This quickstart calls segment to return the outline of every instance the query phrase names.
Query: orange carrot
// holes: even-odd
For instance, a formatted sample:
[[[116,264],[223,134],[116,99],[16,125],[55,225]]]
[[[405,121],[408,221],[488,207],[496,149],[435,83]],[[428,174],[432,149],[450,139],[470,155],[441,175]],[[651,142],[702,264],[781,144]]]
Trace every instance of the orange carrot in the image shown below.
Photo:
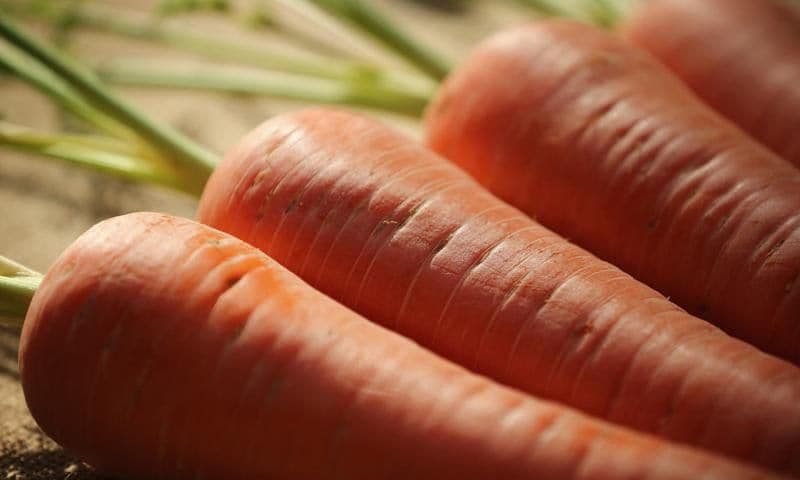
[[[465,366],[530,393],[560,401],[607,419],[683,442],[695,444],[786,471],[800,472],[800,371],[685,313],[654,291],[536,223],[521,212],[499,201],[457,167],[378,122],[350,114],[320,109],[273,118],[245,138],[218,167],[206,187],[199,210],[199,218],[258,247],[316,287],[366,316]]]
[[[491,38],[450,78],[427,114],[428,143],[437,151],[460,165],[496,194],[558,232],[666,294],[682,306],[752,344],[797,363],[800,359],[800,190],[800,171],[750,138],[706,106],[652,58],[609,33],[566,21],[522,27]]]
[[[738,124],[776,152],[800,167],[800,88],[800,5],[794,0],[655,0],[642,3],[642,7],[622,26],[624,35],[659,58],[709,104]]]
[[[767,474],[593,420],[559,406],[529,398],[489,382],[435,356],[407,340],[369,322],[317,292],[249,245],[205,226],[164,215],[145,213],[118,217],[95,226],[65,252],[47,274],[31,305],[24,327],[20,353],[22,380],[28,404],[37,421],[53,438],[104,471],[127,478],[212,479],[534,478],[553,479],[694,479],[767,478]]]

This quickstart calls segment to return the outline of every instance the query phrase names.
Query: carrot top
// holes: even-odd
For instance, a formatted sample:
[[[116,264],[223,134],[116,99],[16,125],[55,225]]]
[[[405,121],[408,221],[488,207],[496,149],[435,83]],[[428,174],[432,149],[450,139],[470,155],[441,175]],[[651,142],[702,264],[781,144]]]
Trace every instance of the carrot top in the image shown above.
[[[0,49],[0,65],[10,70],[84,120],[103,130],[106,135],[138,146],[140,153],[150,161],[179,175],[181,179],[180,190],[199,194],[218,160],[217,156],[172,128],[154,121],[127,102],[110,91],[91,71],[40,41],[20,28],[4,14],[0,13],[0,34],[14,49]]]
[[[0,325],[20,328],[33,295],[41,281],[42,275],[6,257],[0,255]]]

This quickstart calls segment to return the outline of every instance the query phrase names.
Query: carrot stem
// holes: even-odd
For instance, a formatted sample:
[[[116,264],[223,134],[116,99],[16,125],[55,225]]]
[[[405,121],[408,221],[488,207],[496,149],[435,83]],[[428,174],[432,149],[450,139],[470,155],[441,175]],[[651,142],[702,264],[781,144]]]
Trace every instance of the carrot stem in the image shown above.
[[[199,194],[218,160],[217,156],[171,128],[167,126],[158,124],[118,97],[105,87],[94,74],[51,48],[43,44],[16,26],[4,15],[0,13],[0,34],[9,42],[38,60],[70,85],[96,107],[105,111],[114,118],[130,127],[164,154],[164,157],[172,159],[185,177],[192,190]]]
[[[0,276],[14,277],[15,276],[37,276],[41,274],[7,257],[0,255]]]
[[[443,59],[416,40],[376,8],[360,0],[303,0],[314,4],[334,15],[356,26],[399,54],[413,65],[436,81],[441,81],[447,75],[451,68]]]
[[[416,75],[393,71],[363,62],[347,61],[335,61],[316,55],[291,55],[259,47],[255,48],[242,42],[221,39],[205,33],[198,34],[182,29],[171,28],[160,22],[151,22],[132,18],[130,14],[115,9],[112,11],[85,4],[69,9],[54,6],[38,7],[33,4],[10,6],[13,12],[57,22],[63,17],[67,17],[70,25],[122,35],[128,37],[169,46],[227,62],[234,62],[280,72],[306,75],[319,78],[370,81],[380,84],[394,85],[400,88],[414,88],[425,80]],[[5,2],[0,2],[5,7]]]
[[[33,296],[41,281],[41,275],[34,271],[4,256],[0,256],[0,325],[8,326],[17,328],[21,327]]]
[[[614,0],[586,0],[587,4],[587,10],[591,20],[596,25],[605,28],[611,28],[619,22],[623,16],[622,11],[622,6]]]
[[[261,30],[279,32],[299,45],[316,52],[327,56],[341,59],[346,58],[358,58],[352,50],[336,39],[336,35],[319,35],[319,33],[328,33],[321,23],[328,24],[331,20],[312,15],[311,19],[303,18],[303,14],[309,14],[307,10],[296,11],[298,6],[302,7],[302,4],[294,3],[289,4],[292,9],[290,15],[293,21],[298,21],[305,28],[296,28],[292,23],[286,21],[286,15],[278,12],[286,8],[286,4],[279,5],[277,0],[272,0],[268,2],[256,3],[244,17],[240,18],[240,22],[251,30]]]
[[[604,28],[611,28],[619,22],[624,16],[623,12],[629,9],[635,0],[582,0],[578,3],[573,2],[570,6],[551,0],[516,0],[517,3],[530,9],[543,16],[568,18],[589,23]]]
[[[68,162],[81,167],[110,174],[122,178],[155,184],[193,195],[197,194],[182,176],[164,166],[158,165],[146,157],[133,146],[105,137],[85,135],[70,135],[41,132],[7,122],[1,121],[0,126],[0,145],[17,150],[40,155],[50,158]]]
[[[575,18],[575,13],[568,10],[560,3],[556,3],[550,0],[517,0],[517,3],[522,5],[544,16],[562,17]]]
[[[161,15],[174,15],[189,12],[193,12],[206,10],[215,11],[228,11],[231,7],[229,0],[161,0],[157,6],[157,12]]]
[[[14,74],[27,83],[52,99],[64,109],[68,111],[84,122],[97,128],[114,137],[131,139],[136,137],[131,130],[92,106],[83,99],[80,94],[59,78],[37,64],[30,61],[14,50],[4,48],[0,48],[0,65]]]
[[[384,59],[375,57],[375,40],[365,35],[362,31],[354,30],[351,24],[308,1],[286,0],[270,0],[269,4],[273,11],[283,31],[293,38],[307,42],[324,42],[326,47],[323,51],[348,58],[358,59],[372,63],[382,64]],[[424,79],[429,80],[428,75],[418,75]]]
[[[178,70],[150,65],[140,62],[116,61],[99,68],[98,72],[105,81],[116,84],[150,87],[191,89],[256,96],[260,96],[320,103],[372,108],[418,118],[422,113],[433,93],[433,89],[423,92],[415,93],[411,91],[376,87],[370,82],[342,81],[300,78],[291,78],[291,76],[272,76],[256,74],[244,75],[240,72],[222,71],[218,69],[200,68],[195,67],[191,70]]]

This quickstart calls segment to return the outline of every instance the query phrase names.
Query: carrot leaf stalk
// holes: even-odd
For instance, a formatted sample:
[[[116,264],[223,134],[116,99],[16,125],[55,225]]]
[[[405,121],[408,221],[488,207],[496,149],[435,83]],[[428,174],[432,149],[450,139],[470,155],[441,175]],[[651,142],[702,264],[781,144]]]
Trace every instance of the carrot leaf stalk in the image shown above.
[[[214,68],[193,67],[189,70],[171,68],[163,65],[154,67],[151,63],[118,60],[104,64],[97,71],[101,78],[110,83],[146,87],[190,89],[255,96],[262,96],[319,103],[371,108],[419,118],[433,93],[433,88],[410,90],[375,86],[372,82],[314,79],[283,75],[278,76],[254,72],[244,75],[240,72],[224,71]]]
[[[109,115],[132,128],[145,140],[161,153],[163,157],[173,161],[194,191],[200,192],[217,162],[217,156],[171,128],[157,123],[114,94],[90,71],[29,35],[13,23],[4,15],[0,13],[0,35],[13,45],[37,60],[68,84],[96,108],[106,111]]]
[[[532,10],[541,15],[549,17],[575,17],[576,14],[563,6],[561,2],[557,2],[552,0],[517,0],[517,3]]]
[[[572,2],[568,5],[552,0],[516,0],[517,3],[528,8],[541,15],[548,17],[555,17],[568,18],[592,24],[604,28],[611,28],[621,20],[625,11],[630,8],[630,3],[637,0],[582,0],[578,2]]]
[[[33,295],[41,281],[41,275],[34,271],[4,256],[0,256],[0,325],[14,327],[21,327]]]
[[[420,85],[429,85],[428,80],[420,75],[394,71],[367,63],[348,60],[332,60],[322,56],[309,54],[301,56],[288,54],[260,46],[256,48],[243,42],[215,37],[206,32],[199,34],[183,29],[172,28],[162,22],[154,22],[137,19],[131,15],[118,9],[112,11],[95,5],[83,4],[67,10],[64,6],[50,5],[46,7],[37,6],[36,2],[19,3],[15,2],[7,7],[15,14],[56,23],[60,22],[62,17],[68,17],[71,27],[81,27],[159,44],[202,55],[208,58],[239,63],[267,70],[322,78],[372,82],[377,85],[385,85],[397,88],[416,88]],[[6,8],[7,0],[0,0],[0,6]]]
[[[195,195],[192,185],[187,184],[182,176],[165,166],[158,165],[147,158],[134,146],[111,138],[92,135],[72,135],[41,132],[5,121],[0,121],[0,146],[5,147],[71,163],[75,165],[93,170],[112,174],[117,177],[160,185],[175,190]]]
[[[439,82],[449,73],[450,67],[442,58],[414,38],[376,8],[360,0],[303,0],[312,3],[341,19],[356,26],[396,52],[420,70]]]
[[[251,9],[247,14],[242,17],[242,23],[247,27],[253,29],[266,28],[268,29],[279,28],[272,10],[267,4],[258,4]]]
[[[192,12],[208,10],[213,11],[229,11],[231,7],[229,0],[163,0],[156,6],[157,12],[161,15],[173,15]]]
[[[595,25],[606,28],[611,28],[617,24],[623,16],[622,12],[623,8],[619,0],[586,0],[588,14],[591,21]]]
[[[12,49],[0,48],[0,67],[12,73],[55,101],[60,107],[74,115],[84,122],[114,137],[132,139],[135,134],[126,127],[85,101],[79,93],[57,76]]]

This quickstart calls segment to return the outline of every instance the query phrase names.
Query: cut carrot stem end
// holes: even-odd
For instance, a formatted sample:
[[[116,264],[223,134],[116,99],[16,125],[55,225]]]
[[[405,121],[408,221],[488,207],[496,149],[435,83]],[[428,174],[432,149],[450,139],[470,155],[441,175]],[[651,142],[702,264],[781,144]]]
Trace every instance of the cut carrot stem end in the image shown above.
[[[41,281],[42,276],[30,269],[6,257],[0,256],[0,325],[14,327],[21,327],[33,296]]]

